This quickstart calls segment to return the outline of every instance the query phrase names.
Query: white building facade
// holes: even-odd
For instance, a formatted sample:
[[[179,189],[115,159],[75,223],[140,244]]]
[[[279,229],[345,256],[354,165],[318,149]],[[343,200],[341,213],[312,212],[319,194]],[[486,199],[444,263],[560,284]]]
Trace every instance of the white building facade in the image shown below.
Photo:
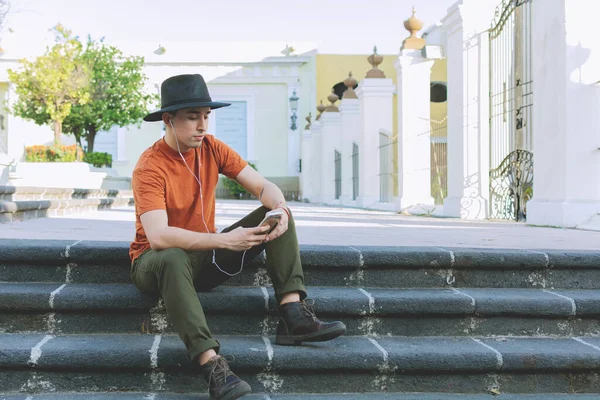
[[[245,159],[255,165],[259,171],[297,197],[299,188],[300,142],[301,127],[299,122],[292,130],[292,116],[305,115],[315,106],[314,77],[315,51],[300,55],[288,54],[278,57],[270,57],[257,61],[157,61],[158,57],[146,62],[144,72],[148,76],[147,91],[159,92],[161,82],[172,75],[191,73],[200,73],[206,78],[213,100],[232,103],[230,107],[217,110],[209,119],[209,132],[230,145]],[[40,182],[22,178],[18,171],[24,171],[24,151],[27,146],[38,145],[50,145],[53,140],[53,132],[49,126],[38,126],[13,115],[5,108],[0,111],[0,184],[27,185],[38,185],[52,177],[39,178]],[[126,178],[130,176],[141,153],[164,135],[164,124],[140,122],[140,124],[126,127],[116,127],[106,132],[98,132],[94,151],[110,153],[113,158],[111,174]],[[17,60],[4,57],[0,59],[0,96],[10,108],[16,97],[8,80],[7,70],[20,68]],[[296,111],[291,109],[289,98],[293,95],[298,99]],[[74,144],[74,137],[63,135],[63,144]]]
[[[434,214],[470,219],[500,219],[526,221],[530,224],[600,229],[600,131],[596,115],[600,99],[599,79],[600,39],[592,16],[574,0],[540,1],[460,0],[451,7],[442,22],[424,35],[428,43],[419,51],[403,46],[396,62],[398,73],[397,87],[389,90],[397,95],[398,110],[390,111],[391,99],[383,94],[384,80],[379,81],[379,97],[368,96],[374,89],[369,77],[360,81],[357,91],[361,122],[354,129],[344,126],[343,137],[358,137],[358,157],[352,158],[348,145],[342,147],[341,164],[359,160],[352,168],[336,167],[344,176],[320,175],[320,186],[334,187],[341,181],[341,193],[349,193],[354,182],[349,171],[358,170],[358,198],[322,196],[332,190],[307,191],[308,198],[331,204],[338,204],[421,214]],[[429,141],[432,131],[425,126],[432,117],[427,106],[430,61],[441,54],[447,59],[448,132],[447,137],[447,196],[441,206],[431,203],[429,172],[432,168]],[[390,143],[397,143],[397,164],[394,171],[399,195],[393,199],[385,188],[389,186],[387,152]],[[390,112],[397,113],[398,129],[396,138],[389,130]],[[311,176],[303,177],[303,182],[314,180],[319,172],[307,171]],[[319,150],[333,160],[333,148]],[[345,121],[347,111],[342,100],[341,121]],[[313,130],[323,136],[322,127],[313,125]],[[303,137],[310,138],[312,132],[305,132]]]

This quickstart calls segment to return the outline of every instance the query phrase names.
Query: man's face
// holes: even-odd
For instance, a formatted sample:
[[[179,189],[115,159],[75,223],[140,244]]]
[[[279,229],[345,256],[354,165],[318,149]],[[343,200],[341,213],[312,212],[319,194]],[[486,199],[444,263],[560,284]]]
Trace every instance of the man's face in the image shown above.
[[[192,108],[182,109],[178,111],[175,117],[172,117],[172,121],[176,135],[179,141],[179,145],[182,151],[186,151],[192,148],[196,148],[200,147],[208,129],[208,119],[211,112],[210,107],[198,107]]]

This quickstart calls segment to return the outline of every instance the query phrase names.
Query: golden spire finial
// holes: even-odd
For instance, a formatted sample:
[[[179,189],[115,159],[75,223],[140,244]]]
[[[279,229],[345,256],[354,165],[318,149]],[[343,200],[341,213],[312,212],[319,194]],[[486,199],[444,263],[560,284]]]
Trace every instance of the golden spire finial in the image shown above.
[[[317,121],[321,119],[320,118],[323,112],[325,111],[326,107],[323,103],[323,100],[320,100],[320,104],[317,106],[317,110],[319,113],[316,118]]]
[[[331,104],[326,108],[325,112],[339,112],[339,108],[334,104],[339,100],[339,98],[336,93],[335,95],[335,91],[332,87],[331,93],[327,98],[330,102]]]
[[[384,72],[378,68],[378,65],[382,63],[384,57],[378,54],[377,53],[377,46],[374,45],[373,54],[368,57],[368,62],[372,65],[372,69],[366,73],[366,78],[385,78]]]
[[[410,36],[403,41],[402,49],[411,49],[420,50],[426,45],[425,39],[417,37],[417,33],[422,29],[424,24],[421,20],[416,17],[416,10],[413,5],[412,12],[412,16],[408,19],[404,21],[404,28],[410,32]]]
[[[350,70],[348,77],[343,81],[344,85],[348,88],[343,92],[342,99],[356,99],[358,98],[354,90],[354,88],[357,84],[357,80],[353,77],[352,73]]]

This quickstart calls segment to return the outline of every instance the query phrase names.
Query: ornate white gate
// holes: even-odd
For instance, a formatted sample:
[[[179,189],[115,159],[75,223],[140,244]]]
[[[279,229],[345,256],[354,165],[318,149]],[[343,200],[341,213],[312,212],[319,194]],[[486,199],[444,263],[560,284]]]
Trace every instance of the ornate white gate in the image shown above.
[[[526,203],[533,195],[533,137],[532,114],[532,90],[531,39],[532,21],[531,4],[533,0],[504,0],[496,9],[489,33],[490,49],[490,218],[524,220],[526,216]]]

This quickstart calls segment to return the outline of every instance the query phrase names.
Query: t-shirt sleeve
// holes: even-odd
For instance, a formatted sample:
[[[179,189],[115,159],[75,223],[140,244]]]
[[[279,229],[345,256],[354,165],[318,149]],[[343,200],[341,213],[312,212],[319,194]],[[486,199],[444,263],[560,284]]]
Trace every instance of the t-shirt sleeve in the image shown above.
[[[219,168],[219,173],[223,174],[231,179],[235,179],[239,174],[248,164],[245,160],[242,159],[240,155],[225,143],[215,138],[214,141],[214,147],[217,161]]]
[[[157,172],[146,168],[136,168],[132,175],[132,186],[135,204],[138,215],[141,215],[149,211],[158,210],[166,210],[166,205],[165,196],[166,190],[164,181]]]

